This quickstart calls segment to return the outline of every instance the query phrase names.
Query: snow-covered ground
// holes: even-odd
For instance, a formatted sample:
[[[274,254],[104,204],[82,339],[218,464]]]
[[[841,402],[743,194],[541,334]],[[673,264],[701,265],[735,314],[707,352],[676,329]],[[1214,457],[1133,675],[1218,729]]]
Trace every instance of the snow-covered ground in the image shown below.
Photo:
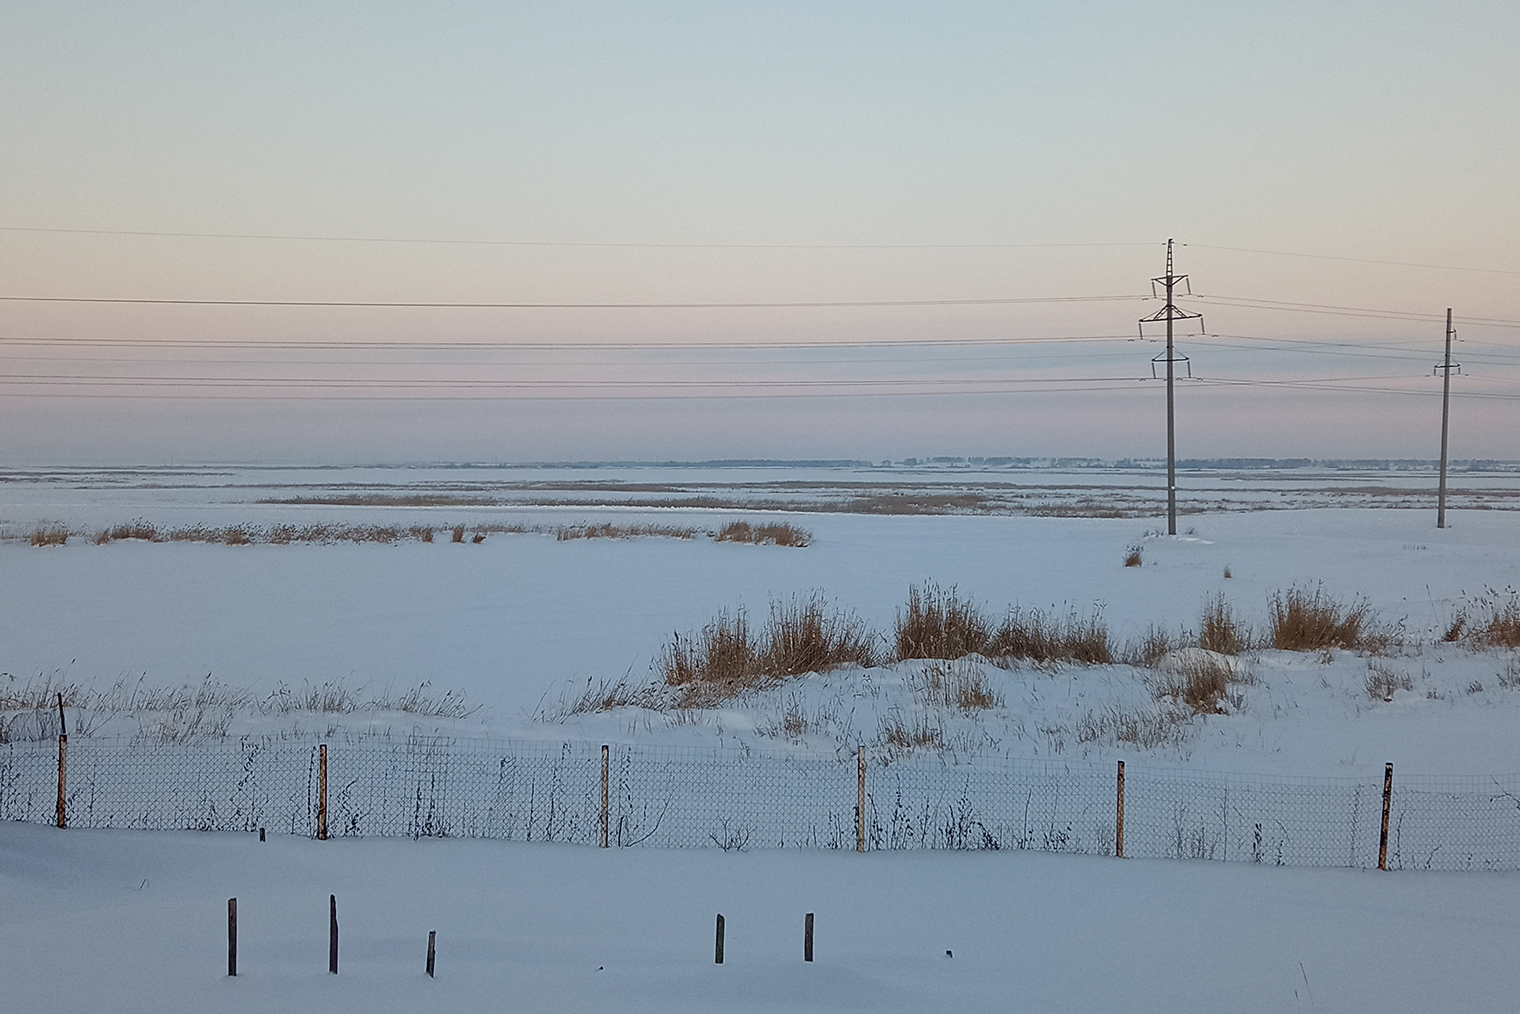
[[[1199,1011],[1510,1011],[1520,987],[1520,876],[1494,873],[1404,874],[1013,853],[601,850],[582,846],[391,839],[314,841],[280,836],[70,830],[0,823],[0,1008],[9,1011],[99,1012],[218,1011],[660,1011]],[[239,898],[239,976],[226,972],[226,898]],[[328,894],[339,899],[340,975],[327,973]],[[815,963],[801,961],[804,913],[816,913]],[[714,920],[725,915],[725,964],[713,964]],[[438,932],[437,977],[422,971],[429,930]]]
[[[1231,714],[1194,719],[1180,736],[1145,750],[1094,731],[1096,722],[1150,706],[1147,673],[1127,667],[981,668],[1001,703],[990,711],[928,715],[962,752],[1140,758],[1240,772],[1359,774],[1392,760],[1411,773],[1505,773],[1520,770],[1511,733],[1520,709],[1515,653],[1433,643],[1464,605],[1520,585],[1520,511],[1453,510],[1450,529],[1436,530],[1432,510],[1317,507],[1186,515],[1178,538],[1160,537],[1158,519],[972,514],[757,513],[724,509],[536,506],[390,507],[262,503],[276,487],[312,500],[359,488],[437,492],[484,481],[471,470],[270,473],[201,470],[168,483],[162,473],[64,473],[8,482],[1,518],[15,535],[51,518],[86,532],[141,517],[161,526],[330,522],[396,525],[646,523],[712,528],[739,517],[787,521],[814,533],[813,545],[799,549],[653,537],[559,541],[549,534],[491,534],[481,543],[229,545],[72,539],[63,547],[34,548],[18,537],[0,546],[0,669],[14,685],[51,677],[104,689],[119,680],[157,687],[213,679],[256,695],[336,684],[373,696],[395,696],[427,680],[430,692],[463,694],[470,716],[448,720],[392,712],[310,717],[238,712],[229,729],[244,732],[390,727],[487,737],[748,744],[764,749],[825,748],[878,737],[890,715],[914,712],[917,663],[807,677],[713,711],[675,716],[631,708],[591,715],[565,714],[587,685],[652,683],[651,665],[673,634],[698,630],[724,608],[763,618],[771,602],[815,593],[887,632],[911,585],[933,581],[983,603],[994,617],[1008,606],[1102,614],[1120,645],[1150,627],[1195,628],[1205,600],[1222,593],[1245,621],[1260,628],[1274,591],[1316,583],[1345,602],[1363,596],[1403,643],[1382,665],[1411,685],[1388,702],[1367,693],[1368,659],[1349,653],[1257,653],[1246,660],[1252,678]],[[506,471],[518,486],[573,479],[594,484],[672,485],[690,477],[661,470],[588,470]],[[733,488],[761,477],[802,490],[855,478],[860,470],[746,470],[718,475]],[[1108,473],[1026,473],[1013,481],[1084,489],[1113,480]],[[156,719],[122,716],[96,731],[135,734]],[[1405,472],[1342,479],[1355,489],[1410,480]],[[804,736],[780,735],[788,711],[809,719]],[[1255,485],[1282,480],[1246,474],[1210,480]],[[1143,546],[1143,567],[1120,566],[1129,545]],[[1506,475],[1483,478],[1502,493]]]
[[[943,758],[1128,759],[1137,766],[1378,779],[1385,760],[1405,775],[1504,775],[1519,771],[1520,663],[1514,652],[1439,641],[1453,619],[1520,588],[1520,522],[1513,475],[1465,476],[1450,529],[1436,531],[1427,473],[1197,476],[1180,537],[1164,537],[1155,472],[811,468],[702,470],[37,470],[4,476],[0,559],[0,693],[59,682],[127,695],[211,679],[219,703],[181,708],[73,714],[73,737],[213,738],[272,732],[302,741],[368,730],[530,740],[745,747],[788,754],[888,748],[883,729],[895,719],[934,725]],[[1519,988],[1520,875],[1281,868],[1250,864],[1002,852],[613,849],[477,840],[358,839],[96,830],[0,822],[0,1010],[117,1011],[689,1010],[1508,1011]],[[670,636],[698,630],[724,608],[762,619],[772,603],[815,594],[886,633],[914,584],[954,587],[998,617],[1006,607],[1102,615],[1119,645],[1156,627],[1196,629],[1203,604],[1219,594],[1259,630],[1274,592],[1313,585],[1347,603],[1363,596],[1395,642],[1388,654],[1247,652],[1225,713],[1177,720],[1150,746],[1116,736],[1121,720],[1158,714],[1155,669],[957,662],[988,685],[996,704],[967,712],[926,700],[924,661],[807,675],[704,711],[628,707],[581,714],[572,706],[588,687],[645,687]],[[806,549],[665,538],[557,540],[552,534],[488,533],[484,541],[251,545],[89,540],[89,532],[141,518],[160,528],[327,524],[556,526],[606,521],[713,528],[736,518],[791,522],[814,535]],[[336,689],[388,708],[314,714],[289,700]],[[427,696],[466,703],[454,718],[399,710],[399,699],[423,682]],[[239,897],[240,976],[225,977],[225,899]],[[343,974],[326,973],[327,894],[339,897]],[[25,536],[50,523],[77,533],[62,547],[31,547]],[[801,962],[802,918],[817,913],[817,962]],[[421,972],[427,931],[439,931],[438,978]],[[727,918],[726,964],[712,964],[713,918]],[[1369,693],[1369,674],[1395,689]],[[1121,565],[1136,544],[1144,565]]]

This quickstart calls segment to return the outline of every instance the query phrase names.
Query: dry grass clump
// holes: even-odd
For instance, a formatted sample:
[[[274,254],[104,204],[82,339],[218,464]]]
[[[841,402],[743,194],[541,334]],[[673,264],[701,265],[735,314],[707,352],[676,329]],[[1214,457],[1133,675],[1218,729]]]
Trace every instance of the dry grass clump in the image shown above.
[[[1205,650],[1189,650],[1174,656],[1170,669],[1155,685],[1155,693],[1160,698],[1168,698],[1180,702],[1196,714],[1226,714],[1225,703],[1237,709],[1241,703],[1238,694],[1232,695],[1231,686],[1238,682],[1249,682],[1250,678],[1236,669],[1225,659]]]
[[[1143,560],[1143,546],[1140,544],[1135,544],[1128,547],[1124,560],[1124,567],[1138,567],[1142,566]]]
[[[554,717],[563,718],[572,715],[606,712],[620,707],[635,707],[656,710],[663,709],[667,702],[667,691],[657,684],[633,685],[625,677],[617,680],[604,679],[594,683],[588,679],[585,690],[573,698],[563,700],[553,713]]]
[[[714,536],[714,541],[759,544],[773,544],[778,546],[803,548],[811,544],[812,538],[811,533],[787,524],[761,524],[753,525],[744,521],[736,521],[724,525]]]
[[[767,625],[759,638],[752,636],[745,612],[721,613],[695,637],[674,637],[654,665],[667,686],[683,688],[677,707],[701,707],[727,700],[772,681],[847,665],[871,666],[877,663],[870,633],[854,616],[828,611],[820,598],[813,596],[783,604],[773,603]]]
[[[1520,593],[1510,590],[1507,599],[1502,599],[1499,594],[1491,592],[1477,603],[1487,614],[1473,629],[1471,635],[1476,643],[1485,647],[1520,647]]]
[[[1000,706],[1002,702],[987,680],[986,673],[980,666],[960,660],[954,661],[933,662],[925,666],[915,688],[925,705],[950,708],[965,712],[980,711]]]
[[[1339,602],[1319,588],[1294,587],[1274,595],[1271,600],[1269,638],[1272,647],[1280,650],[1309,651],[1338,647],[1349,650],[1380,650],[1388,644],[1388,638],[1378,630],[1369,603],[1363,598],[1346,605]]]
[[[917,749],[933,749],[940,750],[944,748],[943,729],[927,715],[917,716],[912,722],[906,720],[896,708],[882,718],[879,727],[879,740],[888,747],[898,751],[909,751]]]
[[[592,525],[566,526],[556,529],[555,533],[557,541],[600,538],[618,539],[645,536],[661,536],[688,540],[694,538],[697,533],[697,529],[689,527],[646,524],[619,526],[609,523]]]
[[[1391,702],[1397,690],[1413,691],[1413,680],[1408,674],[1394,669],[1390,666],[1375,659],[1368,659],[1365,689],[1371,699]]]
[[[94,540],[95,544],[100,545],[119,540],[136,540],[153,542],[160,541],[160,535],[152,524],[139,519],[127,524],[119,524],[107,529],[103,529],[95,535]]]
[[[203,681],[156,687],[143,680],[119,679],[104,691],[47,675],[23,682],[8,680],[0,684],[0,741],[48,739],[58,734],[57,704],[60,695],[69,712],[69,732],[85,737],[103,722],[119,716],[138,720],[136,739],[161,744],[187,742],[225,737],[236,714],[273,715],[307,712],[330,714],[364,712],[399,712],[417,716],[463,719],[474,713],[461,693],[434,691],[427,680],[399,692],[390,690],[368,695],[364,687],[352,688],[340,680],[294,690],[284,684],[262,699],[248,688],[226,684],[208,675]]]
[[[910,587],[907,608],[897,615],[894,630],[894,658],[899,660],[912,659],[957,659],[973,653],[984,654],[993,635],[990,624],[976,604],[959,597],[954,587],[945,590],[934,584],[926,584],[922,590],[916,586]]]
[[[1111,664],[1115,658],[1106,625],[1099,612],[1083,617],[1073,610],[1065,618],[1057,618],[1037,610],[1023,611],[1015,607],[992,637],[984,653],[992,657],[1026,659],[1037,662],[1066,661],[1092,665]]]
[[[1133,745],[1142,749],[1153,749],[1166,746],[1179,746],[1186,738],[1186,721],[1193,716],[1191,711],[1165,706],[1153,710],[1123,711],[1111,707],[1101,712],[1088,710],[1077,722],[1074,731],[1077,742],[1084,745],[1104,741]]]
[[[1222,593],[1206,601],[1202,612],[1198,642],[1198,647],[1225,655],[1237,655],[1250,648],[1250,634],[1248,629],[1238,621]]]
[[[772,603],[762,648],[757,661],[765,675],[783,677],[821,671],[845,665],[872,666],[877,663],[873,633],[853,615],[828,610],[819,595],[793,598],[789,603]]]
[[[723,611],[697,635],[683,640],[677,633],[654,665],[668,686],[682,688],[683,692],[676,704],[681,707],[700,707],[730,699],[763,682],[764,678],[757,663],[759,652],[750,634],[747,618],[741,610],[731,615]]]
[[[1123,664],[1144,668],[1154,668],[1168,653],[1189,643],[1191,638],[1184,632],[1179,632],[1175,635],[1166,629],[1152,623],[1140,638],[1129,641],[1119,655],[1118,660]]]
[[[1038,662],[1071,661],[1086,664],[1107,664],[1113,661],[1113,650],[1103,618],[1097,613],[1084,617],[1073,611],[1062,619],[1036,610],[1013,609],[995,630],[977,605],[959,597],[954,587],[947,591],[931,584],[910,589],[907,609],[898,613],[894,631],[894,657],[898,659],[926,658],[951,660],[974,654],[1001,659],[1025,659]]]
[[[65,545],[70,534],[67,528],[60,525],[38,526],[30,535],[30,545],[35,546],[61,546]]]

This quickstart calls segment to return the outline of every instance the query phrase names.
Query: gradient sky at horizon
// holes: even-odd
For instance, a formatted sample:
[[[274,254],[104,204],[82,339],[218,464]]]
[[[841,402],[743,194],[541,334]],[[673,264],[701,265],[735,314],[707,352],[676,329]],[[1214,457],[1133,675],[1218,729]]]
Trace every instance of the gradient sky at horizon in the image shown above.
[[[1459,318],[1453,455],[1520,459],[1520,326],[1520,302],[1520,6],[1478,3],[441,4],[9,4],[0,17],[0,131],[0,296],[462,302],[779,302],[1029,298],[1147,294],[1173,235],[1210,335],[1182,343],[1198,380],[1179,391],[1180,455],[1432,458],[1438,451],[1440,314],[1453,305]],[[1157,302],[1127,301],[892,307],[523,310],[91,305],[0,301],[0,451],[9,461],[649,459],[727,457],[893,457],[956,454],[1154,456],[1165,452],[1161,386],[1148,378],[1155,345],[1116,342],[998,345],[988,339],[1128,335]],[[568,245],[222,238],[126,233],[493,241]],[[1374,317],[1266,307],[1261,300],[1397,311]]]

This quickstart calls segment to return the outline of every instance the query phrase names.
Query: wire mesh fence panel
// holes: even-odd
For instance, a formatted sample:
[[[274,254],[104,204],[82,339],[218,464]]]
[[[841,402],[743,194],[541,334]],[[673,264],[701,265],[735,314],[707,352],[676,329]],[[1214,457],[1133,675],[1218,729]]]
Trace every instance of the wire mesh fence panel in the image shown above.
[[[328,827],[330,836],[474,837],[593,844],[599,840],[602,816],[602,759],[599,745],[358,734],[328,740]],[[759,753],[745,749],[623,745],[609,750],[607,817],[610,846],[854,849],[857,841],[857,761],[854,753]],[[956,762],[923,755],[870,758],[866,774],[865,837],[869,849],[1011,849],[1114,854],[1116,826],[1116,770],[1107,763],[995,758]],[[1125,792],[1125,855],[1248,862],[1277,865],[1375,867],[1378,860],[1382,797],[1381,772],[1364,779],[1236,775],[1129,764]],[[315,836],[320,799],[318,745],[252,736],[235,742],[164,745],[82,738],[69,744],[65,810],[74,827],[274,831]],[[1520,869],[1520,776],[1400,777],[1394,779],[1387,861],[1391,869]],[[0,743],[0,819],[45,823],[56,820],[57,742]]]
[[[35,822],[51,822],[56,814],[57,741],[37,742],[16,742],[0,745],[0,820]]]
[[[868,772],[867,827],[869,847],[884,849],[1019,849],[1112,855],[1115,841],[1115,790],[1113,769],[1105,765],[1012,759],[951,764],[932,757],[898,760]]]
[[[1520,866],[1520,776],[1395,777],[1390,816],[1388,863],[1389,869],[1433,869],[1437,870],[1514,869]]]
[[[1126,782],[1126,856],[1237,861],[1296,866],[1376,866],[1381,814],[1381,781],[1253,776],[1130,766]]]
[[[483,837],[530,841],[594,842],[600,825],[600,749],[589,745],[476,741],[414,736],[405,741],[363,744],[329,752],[329,834],[422,837]]]
[[[315,820],[315,746],[262,739],[245,739],[234,744],[150,745],[129,742],[83,740],[69,743],[66,803],[69,826],[132,829],[246,831],[263,827],[296,834],[312,834]]]
[[[856,766],[854,756],[792,754],[764,755],[742,749],[652,747],[615,747],[610,771],[609,842],[621,846],[643,844],[666,847],[716,847],[726,850],[766,847],[855,848]]]

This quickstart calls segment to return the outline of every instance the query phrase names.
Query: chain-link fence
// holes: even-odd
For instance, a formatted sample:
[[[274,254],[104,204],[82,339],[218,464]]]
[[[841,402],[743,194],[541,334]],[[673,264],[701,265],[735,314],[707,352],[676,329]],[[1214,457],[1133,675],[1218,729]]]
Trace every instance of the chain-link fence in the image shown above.
[[[627,745],[611,746],[604,769],[600,746],[420,737],[355,737],[329,741],[324,782],[318,745],[265,738],[209,745],[149,746],[120,741],[81,739],[69,744],[64,807],[68,826],[153,829],[270,830],[317,836],[324,813],[329,836],[473,837],[596,844],[605,821],[608,845],[740,849],[770,847],[901,849],[1020,849],[1113,855],[1118,827],[1118,788],[1114,766],[1086,761],[983,758],[957,764],[939,757],[867,758],[863,821],[859,820],[860,771],[856,755],[756,752],[744,749]],[[1224,860],[1300,866],[1375,867],[1379,859],[1383,797],[1382,771],[1361,779],[1234,775],[1129,764],[1124,783],[1124,855]],[[1390,801],[1386,865],[1396,869],[1520,869],[1520,776],[1431,778],[1396,777]],[[0,745],[0,819],[53,823],[57,817],[57,743]]]

